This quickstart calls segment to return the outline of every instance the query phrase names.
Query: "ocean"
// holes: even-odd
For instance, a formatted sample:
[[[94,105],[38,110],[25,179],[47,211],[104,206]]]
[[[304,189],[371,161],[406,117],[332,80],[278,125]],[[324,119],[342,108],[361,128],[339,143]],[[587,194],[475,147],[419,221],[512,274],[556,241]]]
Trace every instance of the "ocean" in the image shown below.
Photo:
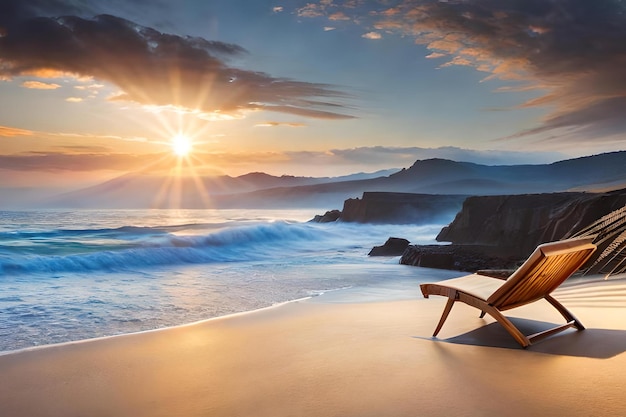
[[[30,211],[0,211],[0,353],[30,347],[156,329],[256,309],[341,289],[382,285],[407,285],[413,287],[426,280],[448,278],[456,273],[399,265],[397,257],[367,257],[372,246],[383,244],[391,236],[402,237],[419,244],[434,243],[442,224],[414,225],[369,225],[339,222],[322,224],[308,222],[320,210],[34,210]]]

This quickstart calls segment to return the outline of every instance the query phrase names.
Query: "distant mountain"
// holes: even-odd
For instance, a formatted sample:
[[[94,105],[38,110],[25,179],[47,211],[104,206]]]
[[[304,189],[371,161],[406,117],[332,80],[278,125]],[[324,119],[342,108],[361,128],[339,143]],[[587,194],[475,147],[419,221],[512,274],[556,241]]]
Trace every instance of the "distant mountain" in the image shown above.
[[[388,169],[384,170],[380,170],[375,172],[370,173],[366,173],[362,172],[343,176],[333,177],[326,177],[327,182],[336,182],[358,180],[362,180],[388,176],[400,171],[400,169]],[[323,177],[318,179],[324,179]]]
[[[224,186],[232,188],[231,192],[243,192],[242,188],[249,188],[253,190],[259,190],[280,187],[284,187],[316,184],[369,179],[387,176],[399,172],[399,169],[391,169],[387,170],[382,170],[371,173],[357,173],[343,176],[333,177],[300,177],[284,175],[279,177],[260,172],[256,172],[250,173],[234,178],[227,176],[203,179],[209,187],[216,185],[212,182],[216,181],[221,184],[219,188],[223,192],[225,191]]]
[[[561,192],[573,190],[580,191],[603,191],[626,187],[626,151],[621,151],[561,161],[550,164],[530,165],[492,166],[438,159],[417,160],[411,167],[388,176],[364,180],[317,184],[257,191],[233,195],[220,196],[219,204],[223,206],[238,206],[243,204],[280,205],[288,207],[324,207],[333,208],[342,207],[344,199],[358,197],[365,192],[399,192],[424,194],[490,195]]]
[[[622,151],[578,158],[556,162],[551,164],[535,165],[492,166],[463,162],[459,162],[437,159],[418,161],[409,169],[403,170],[389,177],[396,181],[414,183],[418,190],[443,188],[447,194],[451,189],[456,192],[472,184],[484,189],[483,194],[495,194],[487,190],[491,187],[484,185],[492,182],[497,188],[503,184],[514,187],[521,191],[512,193],[544,191],[566,191],[576,187],[580,187],[589,190],[595,187],[602,187],[611,182],[626,182],[626,151]]]
[[[486,195],[540,193],[570,191],[601,191],[626,187],[626,151],[621,151],[561,161],[552,164],[532,165],[512,165],[492,166],[438,159],[417,160],[411,167],[391,174],[387,171],[336,178],[320,178],[284,176],[278,177],[262,173],[252,173],[237,177],[230,176],[175,179],[171,177],[159,177],[136,174],[129,174],[96,186],[59,196],[48,201],[49,206],[68,207],[162,208],[169,207],[196,208],[206,207],[223,208],[294,208],[298,207],[317,208],[340,208],[346,199],[361,196],[363,192],[391,192],[433,194]]]
[[[238,202],[236,196],[257,191],[338,182],[370,179],[398,172],[398,168],[367,173],[359,173],[336,177],[319,177],[274,176],[260,172],[254,172],[236,177],[226,176],[186,177],[181,178],[140,173],[129,173],[97,185],[47,198],[42,204],[49,207],[74,208],[91,208],[95,207],[116,208],[154,208],[177,207],[195,208],[223,206],[218,202],[233,200],[228,206],[255,207],[256,203],[251,205],[242,200]],[[225,195],[229,197],[219,197]]]

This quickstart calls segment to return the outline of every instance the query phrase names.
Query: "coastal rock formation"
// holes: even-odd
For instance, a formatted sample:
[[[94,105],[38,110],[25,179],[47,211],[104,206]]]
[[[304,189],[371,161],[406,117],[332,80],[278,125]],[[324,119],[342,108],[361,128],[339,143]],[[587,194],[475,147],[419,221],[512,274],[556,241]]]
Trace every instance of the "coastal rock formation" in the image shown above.
[[[471,272],[475,272],[479,270],[504,270],[508,271],[517,268],[522,260],[515,256],[511,256],[505,251],[501,251],[497,248],[478,245],[409,245],[401,256],[400,263],[406,265]],[[485,271],[484,276],[490,273]],[[501,271],[497,276],[502,276]]]
[[[410,242],[408,240],[401,238],[391,237],[381,246],[376,246],[369,252],[368,256],[397,256],[402,255],[408,246]]]
[[[327,211],[324,215],[315,215],[315,217],[310,221],[312,222],[323,223],[333,222],[337,221],[340,217],[342,212],[336,209],[335,210],[331,210]]]
[[[508,255],[524,258],[539,244],[564,238],[574,234],[603,216],[626,205],[626,189],[605,193],[561,193],[470,197],[466,199],[461,210],[450,225],[442,229],[436,240],[461,245],[482,245],[487,248],[492,247]]]
[[[580,235],[597,234],[598,250],[586,265],[591,266],[590,273],[595,273],[626,269],[626,256],[620,256],[626,249],[626,189],[603,193],[561,193],[468,197],[452,223],[441,231],[437,237],[438,241],[453,242],[449,245],[410,245],[402,255],[400,263],[410,265],[467,271],[503,269],[496,275],[504,276],[519,265],[539,244]],[[597,263],[598,258],[605,258],[604,263]]]
[[[453,218],[460,208],[466,196],[460,195],[439,195],[384,192],[364,192],[361,199],[351,199],[345,200],[340,219],[346,222],[375,223],[403,224],[414,223],[429,223],[445,221]]]

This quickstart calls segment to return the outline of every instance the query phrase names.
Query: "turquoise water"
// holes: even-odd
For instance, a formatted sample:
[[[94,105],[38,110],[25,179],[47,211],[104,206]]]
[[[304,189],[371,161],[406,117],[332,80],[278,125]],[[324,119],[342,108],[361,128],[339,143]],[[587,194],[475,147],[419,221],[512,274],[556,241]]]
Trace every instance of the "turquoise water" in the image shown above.
[[[78,211],[40,211],[0,212],[0,352],[40,345],[160,328],[263,307],[336,289],[390,283],[418,283],[424,279],[444,278],[451,273],[398,265],[398,257],[372,258],[366,256],[372,246],[382,244],[389,236],[404,237],[415,243],[432,243],[442,225],[364,225],[345,223],[309,224],[315,210],[109,210],[105,211],[82,210]]]

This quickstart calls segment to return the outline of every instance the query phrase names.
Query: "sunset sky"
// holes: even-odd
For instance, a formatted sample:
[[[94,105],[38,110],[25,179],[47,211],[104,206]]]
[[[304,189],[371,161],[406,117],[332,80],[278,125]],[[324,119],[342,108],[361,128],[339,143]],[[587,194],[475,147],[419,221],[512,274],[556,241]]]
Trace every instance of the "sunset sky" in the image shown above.
[[[278,175],[332,176],[411,165],[417,159],[437,157],[491,164],[542,163],[626,148],[626,2],[619,0],[332,0],[310,1],[288,0],[0,0],[0,188],[43,186],[76,188],[135,171],[165,172],[178,163],[170,141],[179,134],[193,141],[185,163],[192,164],[196,173],[238,175],[256,170]]]

